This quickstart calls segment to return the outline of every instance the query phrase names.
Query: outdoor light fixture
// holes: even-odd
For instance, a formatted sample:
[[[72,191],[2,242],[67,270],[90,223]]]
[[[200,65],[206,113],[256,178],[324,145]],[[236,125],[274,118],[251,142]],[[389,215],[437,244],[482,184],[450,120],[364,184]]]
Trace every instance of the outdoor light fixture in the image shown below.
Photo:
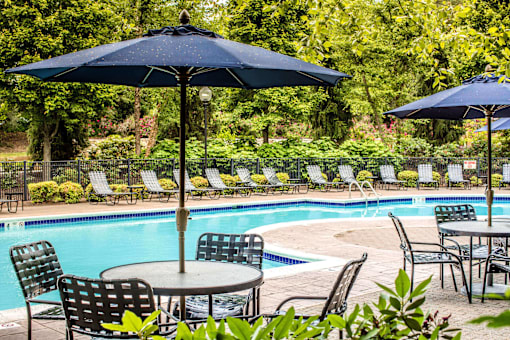
[[[206,87],[202,87],[199,92],[199,97],[202,102],[204,106],[204,171],[205,173],[205,168],[207,168],[207,133],[208,109],[208,105],[212,97],[212,91],[210,88]]]

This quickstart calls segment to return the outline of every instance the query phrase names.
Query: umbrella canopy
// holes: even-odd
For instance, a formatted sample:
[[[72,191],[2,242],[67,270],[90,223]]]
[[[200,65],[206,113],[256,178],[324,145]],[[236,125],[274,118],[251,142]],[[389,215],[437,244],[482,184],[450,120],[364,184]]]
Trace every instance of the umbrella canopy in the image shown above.
[[[504,76],[497,76],[493,74],[482,74],[464,81],[462,85],[451,89],[445,90],[411,103],[384,113],[390,114],[400,118],[421,119],[429,118],[432,119],[442,119],[455,120],[487,118],[487,124],[490,131],[493,117],[510,117],[510,81]],[[486,193],[488,208],[488,225],[492,226],[492,209],[493,195],[491,173],[492,175],[491,133],[488,133],[488,189]]]
[[[497,131],[510,129],[510,118],[501,118],[496,121],[494,121],[491,125],[491,131]],[[487,131],[487,126],[485,126],[476,130],[474,131],[476,132],[482,132]]]
[[[216,33],[189,25],[189,14],[184,9],[179,18],[182,25],[149,31],[144,37],[97,47],[10,69],[5,72],[24,74],[35,76],[45,81],[60,82],[80,82],[113,84],[140,87],[157,87],[180,86],[180,153],[179,157],[180,171],[180,184],[185,183],[185,156],[186,86],[209,86],[232,87],[251,89],[288,86],[335,86],[342,78],[351,77],[342,73],[257,47],[226,40]],[[186,229],[189,210],[185,209],[184,196],[185,198],[184,184],[179,189],[179,206],[176,212],[177,229],[179,233],[179,250],[180,272],[184,272],[184,233]],[[181,307],[186,306],[181,300]]]

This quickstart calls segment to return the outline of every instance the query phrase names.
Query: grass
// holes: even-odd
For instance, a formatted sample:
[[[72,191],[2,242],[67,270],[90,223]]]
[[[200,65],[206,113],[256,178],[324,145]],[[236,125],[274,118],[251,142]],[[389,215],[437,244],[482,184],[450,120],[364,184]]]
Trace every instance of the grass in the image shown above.
[[[28,160],[28,157],[27,152],[9,152],[7,153],[0,153],[0,161],[19,161]]]

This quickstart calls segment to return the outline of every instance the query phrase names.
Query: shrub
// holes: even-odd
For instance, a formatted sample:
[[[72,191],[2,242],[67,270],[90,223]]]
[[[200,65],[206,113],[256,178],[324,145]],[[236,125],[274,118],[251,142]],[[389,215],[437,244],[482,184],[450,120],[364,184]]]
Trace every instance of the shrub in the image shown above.
[[[260,185],[264,185],[269,183],[268,182],[265,176],[260,174],[255,174],[251,175],[252,180],[256,183]]]
[[[482,180],[480,179],[475,175],[473,175],[470,179],[472,187],[473,186],[477,186],[482,185]]]
[[[226,174],[220,174],[220,176],[225,185],[229,187],[235,187],[237,182],[234,176],[233,176]]]
[[[78,203],[84,195],[84,191],[81,185],[77,183],[74,183],[69,181],[63,183],[59,185],[58,190],[59,195],[61,199],[63,199],[66,203],[70,204],[74,203]]]
[[[44,182],[32,183],[28,184],[28,187],[32,201],[32,202],[37,203],[47,202],[52,201],[59,201],[58,188],[58,184],[53,181],[48,181]]]
[[[209,183],[207,179],[200,176],[197,176],[190,179],[193,185],[197,188],[207,188],[209,185]]]
[[[133,158],[135,155],[134,151],[135,149],[135,142],[133,136],[123,137],[116,135],[112,135],[107,138],[97,143],[96,145],[92,146],[88,152],[88,157],[91,159],[124,159]]]
[[[366,170],[363,170],[359,172],[356,178],[357,181],[360,182],[367,180],[367,181],[372,182],[374,181],[371,179],[366,178],[374,175],[370,172]]]
[[[84,193],[86,198],[92,201],[104,202],[104,198],[100,197],[98,197],[95,195],[91,184],[88,184],[86,188]],[[128,189],[126,184],[109,184],[110,188],[115,192],[126,192],[129,190]],[[140,191],[142,190],[140,189],[136,189]]]
[[[162,178],[158,180],[159,183],[164,190],[171,190],[176,188],[177,186],[177,184],[170,179],[164,178]]]
[[[397,176],[398,180],[406,181],[405,186],[408,187],[416,187],[416,183],[418,179],[418,173],[415,171],[409,170],[405,170],[400,172],[399,172]]]
[[[283,183],[288,183],[290,178],[290,177],[287,173],[283,173],[281,172],[276,174],[277,178]]]
[[[499,187],[501,180],[502,182],[503,176],[500,174],[492,174],[491,179],[492,177],[492,187]]]

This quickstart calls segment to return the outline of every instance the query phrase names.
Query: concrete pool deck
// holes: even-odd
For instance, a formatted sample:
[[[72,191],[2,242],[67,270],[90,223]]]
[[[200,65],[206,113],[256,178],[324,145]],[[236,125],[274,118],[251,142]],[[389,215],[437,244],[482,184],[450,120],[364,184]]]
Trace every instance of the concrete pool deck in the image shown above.
[[[398,247],[399,243],[393,226],[389,218],[371,218],[369,219],[349,219],[331,222],[303,223],[297,222],[290,226],[264,232],[263,235],[267,244],[306,253],[336,257],[347,260],[361,257],[363,252],[368,252],[368,259],[363,267],[349,299],[350,308],[357,303],[375,301],[381,291],[373,282],[379,282],[391,287],[402,263],[402,253]],[[454,291],[450,276],[446,278],[446,286],[444,290],[440,289],[438,282],[438,266],[416,266],[416,283],[432,274],[433,278],[424,310],[439,311],[439,315],[444,316],[452,315],[450,321],[451,325],[463,329],[463,339],[479,339],[483,337],[494,339],[510,339],[510,329],[489,330],[484,326],[468,325],[464,322],[480,315],[497,314],[508,308],[508,301],[488,301],[482,305],[476,298],[473,304],[468,304],[467,298]],[[279,277],[267,278],[262,288],[262,303],[263,312],[271,312],[281,300],[292,295],[324,295],[328,293],[333,282],[342,266],[336,266],[294,274],[290,274]],[[1,218],[18,217],[25,218],[52,215],[94,213],[109,211],[174,208],[178,205],[175,200],[169,203],[151,202],[140,202],[134,206],[123,204],[113,207],[83,203],[75,205],[58,204],[33,206],[27,204],[24,211],[20,211],[16,214],[3,213]],[[244,198],[194,201],[189,200],[186,205],[195,206],[285,199],[310,198],[348,199],[348,193],[336,192],[311,192],[306,194]],[[437,242],[437,233],[433,217],[404,217],[402,219],[411,239]],[[0,330],[0,339],[26,339],[26,322],[22,313],[7,315],[0,311],[0,324],[6,324],[13,320],[17,326]],[[400,195],[410,196],[421,195],[464,195],[483,194],[483,188],[474,188],[470,190],[433,190],[429,189],[401,191],[378,190],[384,197]],[[65,339],[64,323],[34,321],[34,339]],[[320,310],[317,305],[307,306],[300,304],[296,308],[310,308],[318,313]],[[505,194],[510,191],[496,190],[496,194]],[[354,193],[353,198],[359,197],[359,193]],[[499,275],[495,278],[499,281],[503,277]]]

